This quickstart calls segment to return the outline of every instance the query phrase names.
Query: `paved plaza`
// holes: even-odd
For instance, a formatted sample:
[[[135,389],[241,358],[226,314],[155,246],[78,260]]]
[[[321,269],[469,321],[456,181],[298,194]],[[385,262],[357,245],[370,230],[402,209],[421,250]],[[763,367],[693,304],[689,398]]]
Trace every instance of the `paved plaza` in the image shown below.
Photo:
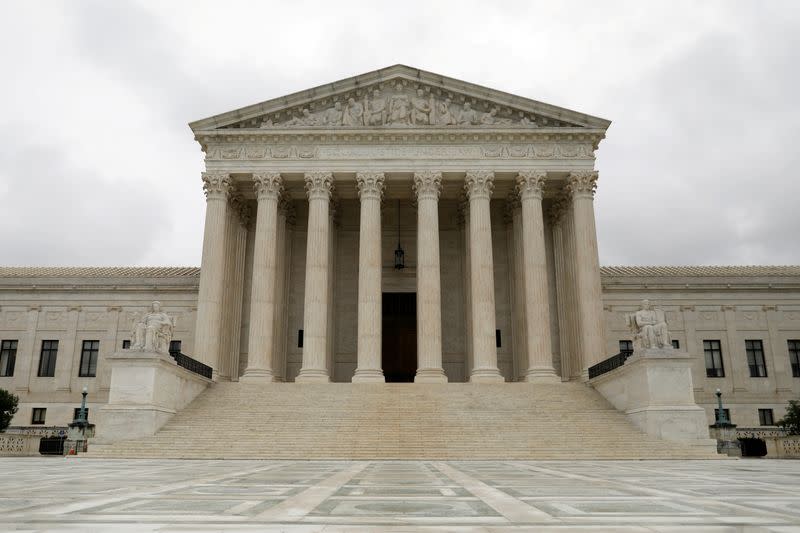
[[[639,461],[511,462],[495,461],[453,462],[406,462],[115,460],[60,458],[0,458],[0,531],[112,531],[116,533],[148,531],[283,531],[287,532],[448,531],[659,531],[721,532],[726,531],[800,531],[800,461],[757,460],[719,461]]]

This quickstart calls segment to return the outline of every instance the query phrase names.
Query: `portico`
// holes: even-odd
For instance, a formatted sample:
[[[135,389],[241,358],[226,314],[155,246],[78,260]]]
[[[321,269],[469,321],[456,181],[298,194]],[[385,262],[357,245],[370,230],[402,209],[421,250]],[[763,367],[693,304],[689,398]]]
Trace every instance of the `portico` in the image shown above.
[[[416,382],[472,381],[476,382],[580,380],[588,366],[606,358],[593,202],[598,173],[594,170],[594,153],[609,123],[604,120],[405,67],[396,66],[200,121],[191,125],[206,155],[206,172],[202,175],[208,201],[198,307],[196,352],[220,380],[323,382],[332,381],[383,382],[382,293],[416,293]],[[398,242],[405,249],[405,269],[394,269],[393,251]]]

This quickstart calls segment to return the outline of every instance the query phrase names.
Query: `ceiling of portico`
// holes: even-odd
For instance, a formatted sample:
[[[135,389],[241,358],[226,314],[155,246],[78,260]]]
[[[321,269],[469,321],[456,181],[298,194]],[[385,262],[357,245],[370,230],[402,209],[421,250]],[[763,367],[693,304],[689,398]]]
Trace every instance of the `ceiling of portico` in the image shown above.
[[[470,83],[402,65],[389,67],[266,101],[194,122],[190,126],[200,141],[215,132],[260,132],[264,134],[288,133],[318,135],[323,132],[358,130],[376,131],[412,129],[456,131],[471,130],[494,130],[529,131],[533,130],[575,128],[604,132],[611,123],[607,120]]]

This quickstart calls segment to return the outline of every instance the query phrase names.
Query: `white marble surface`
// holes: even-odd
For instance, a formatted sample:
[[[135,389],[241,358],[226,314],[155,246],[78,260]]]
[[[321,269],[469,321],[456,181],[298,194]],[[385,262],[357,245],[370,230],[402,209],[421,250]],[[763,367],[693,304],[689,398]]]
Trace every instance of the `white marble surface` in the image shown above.
[[[495,531],[754,532],[800,532],[800,462],[760,460],[715,461],[427,462],[207,461],[165,460],[105,460],[78,458],[0,458],[0,531],[137,531],[274,531],[293,532],[454,531],[487,532]]]

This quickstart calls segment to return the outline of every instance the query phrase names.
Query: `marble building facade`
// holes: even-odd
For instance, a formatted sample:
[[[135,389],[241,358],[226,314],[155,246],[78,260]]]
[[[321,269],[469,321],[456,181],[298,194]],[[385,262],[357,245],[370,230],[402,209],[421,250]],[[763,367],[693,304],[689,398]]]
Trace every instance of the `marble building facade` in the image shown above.
[[[12,374],[0,377],[0,386],[20,395],[22,404],[14,425],[29,425],[33,408],[47,408],[45,425],[68,423],[83,386],[90,388],[90,410],[105,403],[110,383],[107,357],[124,347],[138,314],[156,299],[175,320],[173,337],[181,351],[214,368],[215,380],[263,383],[278,381],[387,382],[585,381],[587,368],[624,349],[632,334],[624,319],[647,297],[663,310],[678,349],[692,355],[695,399],[713,421],[714,391],[721,388],[735,424],[757,427],[766,408],[779,420],[788,400],[800,396],[800,267],[599,267],[593,198],[598,182],[595,155],[609,121],[402,66],[395,66],[195,122],[190,125],[206,156],[202,183],[207,201],[201,268],[0,268],[0,340],[16,341]],[[42,363],[45,341],[58,341],[52,369]],[[397,249],[403,249],[403,268],[397,268]]]

